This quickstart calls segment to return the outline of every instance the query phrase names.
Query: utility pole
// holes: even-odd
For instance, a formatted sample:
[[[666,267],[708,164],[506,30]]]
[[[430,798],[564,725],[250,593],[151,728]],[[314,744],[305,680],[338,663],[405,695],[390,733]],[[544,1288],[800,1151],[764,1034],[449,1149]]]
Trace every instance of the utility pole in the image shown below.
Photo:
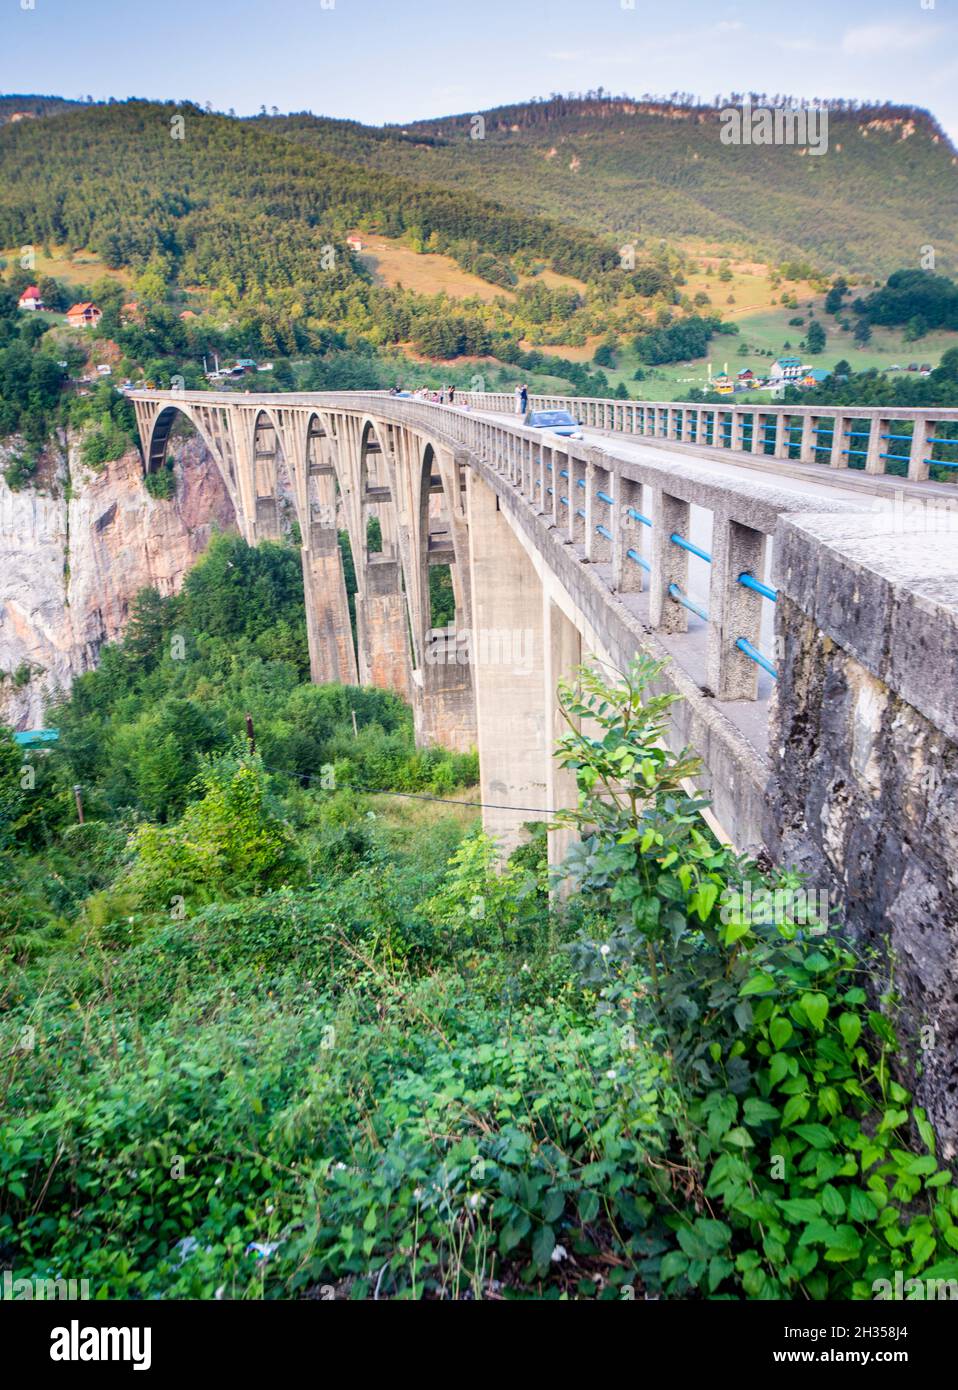
[[[254,727],[251,715],[248,712],[245,717],[246,730],[249,744],[249,751],[251,756],[255,755],[256,749]]]
[[[78,818],[78,823],[82,825],[84,822],[84,813],[82,795],[82,787],[77,783],[73,788],[74,792]]]
[[[354,732],[354,738],[358,736],[358,732],[356,714],[355,709],[351,707],[351,712],[353,728]]]

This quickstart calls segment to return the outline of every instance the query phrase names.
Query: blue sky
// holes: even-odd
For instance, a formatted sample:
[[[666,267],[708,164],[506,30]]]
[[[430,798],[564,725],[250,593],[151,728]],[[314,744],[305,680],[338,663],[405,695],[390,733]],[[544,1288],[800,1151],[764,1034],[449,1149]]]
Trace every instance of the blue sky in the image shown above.
[[[700,0],[633,0],[558,0],[228,0],[3,0],[0,9],[0,91],[189,99],[248,115],[265,105],[382,123],[486,108],[551,92],[596,88],[628,93],[690,91],[709,100],[719,92],[754,90],[812,96],[884,98],[927,106],[958,141],[958,6],[954,0],[754,0],[747,4]]]

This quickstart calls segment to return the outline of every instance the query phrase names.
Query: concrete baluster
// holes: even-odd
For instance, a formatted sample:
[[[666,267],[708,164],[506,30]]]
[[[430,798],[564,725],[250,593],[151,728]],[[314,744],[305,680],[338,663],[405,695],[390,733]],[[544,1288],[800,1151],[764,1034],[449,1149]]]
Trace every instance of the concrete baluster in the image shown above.
[[[925,414],[920,414],[915,417],[912,439],[909,453],[908,476],[909,481],[926,481],[929,476],[929,466],[925,460],[931,455],[934,438],[934,425]]]
[[[686,632],[688,627],[688,611],[669,594],[670,585],[675,584],[685,594],[688,590],[688,552],[673,543],[670,538],[673,533],[688,538],[691,508],[687,502],[656,488],[653,495],[653,514],[649,619],[652,627],[668,633]]]
[[[739,582],[739,575],[746,573],[761,581],[764,577],[766,538],[764,534],[728,518],[715,515],[712,533],[707,662],[707,682],[715,697],[722,700],[757,699],[759,666],[734,645],[743,637],[757,647],[761,628],[763,597]]]
[[[833,431],[830,452],[829,464],[831,468],[841,468],[847,466],[846,459],[844,452],[846,446],[845,442],[848,423],[848,417],[841,412],[835,414],[833,424]]]
[[[886,460],[882,457],[882,453],[892,453],[898,451],[888,447],[893,441],[885,441],[881,436],[887,433],[898,433],[892,429],[889,421],[876,414],[868,417],[869,429],[869,434],[865,459],[865,472],[872,474],[880,474],[885,472]]]

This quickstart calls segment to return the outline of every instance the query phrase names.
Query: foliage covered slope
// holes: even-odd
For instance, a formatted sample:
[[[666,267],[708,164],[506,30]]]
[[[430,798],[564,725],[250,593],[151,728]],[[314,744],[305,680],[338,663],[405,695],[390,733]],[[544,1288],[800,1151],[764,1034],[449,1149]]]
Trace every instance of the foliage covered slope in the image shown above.
[[[816,264],[878,275],[916,262],[920,246],[931,244],[952,262],[958,249],[955,233],[958,187],[954,149],[935,121],[925,112],[899,107],[836,108],[829,112],[829,149],[824,156],[807,156],[798,147],[722,145],[715,107],[616,99],[555,99],[486,111],[484,139],[471,139],[472,115],[418,122],[400,131],[375,132],[350,124],[297,115],[274,122],[299,141],[391,172],[489,194],[530,212],[552,215],[622,240],[699,237],[750,248],[758,258],[811,257]]]

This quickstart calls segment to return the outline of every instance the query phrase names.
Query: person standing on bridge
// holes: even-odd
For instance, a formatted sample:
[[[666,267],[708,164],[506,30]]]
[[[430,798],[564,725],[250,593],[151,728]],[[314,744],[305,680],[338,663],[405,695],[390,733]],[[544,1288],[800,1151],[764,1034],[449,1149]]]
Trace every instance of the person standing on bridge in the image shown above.
[[[448,402],[451,406],[454,402],[454,387],[450,385],[448,392]]]
[[[525,415],[528,405],[529,394],[527,385],[523,384],[521,388],[520,397],[520,414]]]
[[[517,384],[515,388],[515,413],[520,414],[524,413],[521,401],[521,387]]]

